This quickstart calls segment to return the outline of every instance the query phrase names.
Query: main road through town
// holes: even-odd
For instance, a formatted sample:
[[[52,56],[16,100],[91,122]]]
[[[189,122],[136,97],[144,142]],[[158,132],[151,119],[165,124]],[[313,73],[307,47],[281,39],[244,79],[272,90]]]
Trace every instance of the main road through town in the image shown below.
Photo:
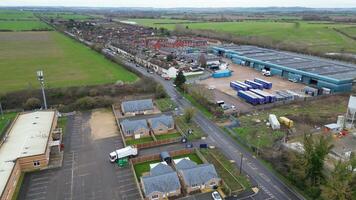
[[[212,145],[219,147],[224,154],[226,156],[230,159],[235,161],[236,165],[240,163],[241,155],[243,155],[243,161],[242,170],[251,178],[253,183],[259,188],[259,192],[255,195],[243,199],[267,199],[290,200],[295,200],[304,199],[302,195],[299,194],[280,180],[278,177],[261,164],[261,162],[242,146],[236,142],[226,133],[222,130],[213,122],[205,117],[201,112],[197,111],[194,120],[208,136],[206,142]],[[126,65],[140,72],[145,76],[153,78],[158,82],[162,84],[168,94],[177,105],[179,110],[181,111],[185,108],[192,107],[191,103],[187,100],[183,98],[170,81],[166,81],[158,75],[149,73],[144,67],[138,67],[133,62],[125,61]]]

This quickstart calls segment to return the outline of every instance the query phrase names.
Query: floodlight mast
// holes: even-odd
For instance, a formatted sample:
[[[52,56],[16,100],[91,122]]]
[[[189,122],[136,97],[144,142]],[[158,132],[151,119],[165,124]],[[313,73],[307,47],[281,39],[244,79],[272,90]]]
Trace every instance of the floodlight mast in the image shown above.
[[[37,71],[37,77],[39,82],[40,82],[42,93],[44,105],[44,107],[47,111],[47,104],[45,92],[44,85],[44,74],[42,70],[38,70],[40,71]]]

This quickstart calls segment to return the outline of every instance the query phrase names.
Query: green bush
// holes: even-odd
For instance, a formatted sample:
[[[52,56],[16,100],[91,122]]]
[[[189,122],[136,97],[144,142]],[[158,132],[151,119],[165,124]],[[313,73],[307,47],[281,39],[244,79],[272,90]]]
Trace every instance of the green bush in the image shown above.
[[[27,100],[23,106],[25,110],[30,110],[37,109],[41,108],[41,101],[37,98],[32,97],[32,98],[27,99]]]

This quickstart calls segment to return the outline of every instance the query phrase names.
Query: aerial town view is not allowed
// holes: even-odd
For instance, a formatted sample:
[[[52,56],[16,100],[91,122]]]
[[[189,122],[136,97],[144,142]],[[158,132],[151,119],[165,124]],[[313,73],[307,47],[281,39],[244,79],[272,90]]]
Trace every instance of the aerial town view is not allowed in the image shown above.
[[[340,5],[325,2],[325,8],[313,3],[281,3],[273,0],[265,4],[254,0],[244,5],[233,1],[217,6],[212,0],[204,0],[204,5],[194,2],[156,1],[149,5],[141,0],[133,2],[116,2],[104,0],[102,5],[91,2],[60,0],[56,2],[43,2],[36,0],[25,2],[4,0],[0,6],[0,199],[41,200],[113,200],[177,200],[238,200],[287,200],[317,199],[322,200],[356,200],[356,96],[355,91],[356,69],[356,8],[356,4],[348,0],[339,1]]]

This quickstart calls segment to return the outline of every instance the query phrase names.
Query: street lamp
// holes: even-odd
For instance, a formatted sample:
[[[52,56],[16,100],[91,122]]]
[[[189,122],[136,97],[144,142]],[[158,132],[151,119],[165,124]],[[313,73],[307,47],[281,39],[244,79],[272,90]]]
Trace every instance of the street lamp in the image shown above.
[[[40,82],[42,93],[44,105],[44,106],[47,111],[47,105],[45,93],[44,86],[44,74],[42,70],[38,70],[40,71],[37,71],[37,77],[39,82]]]

